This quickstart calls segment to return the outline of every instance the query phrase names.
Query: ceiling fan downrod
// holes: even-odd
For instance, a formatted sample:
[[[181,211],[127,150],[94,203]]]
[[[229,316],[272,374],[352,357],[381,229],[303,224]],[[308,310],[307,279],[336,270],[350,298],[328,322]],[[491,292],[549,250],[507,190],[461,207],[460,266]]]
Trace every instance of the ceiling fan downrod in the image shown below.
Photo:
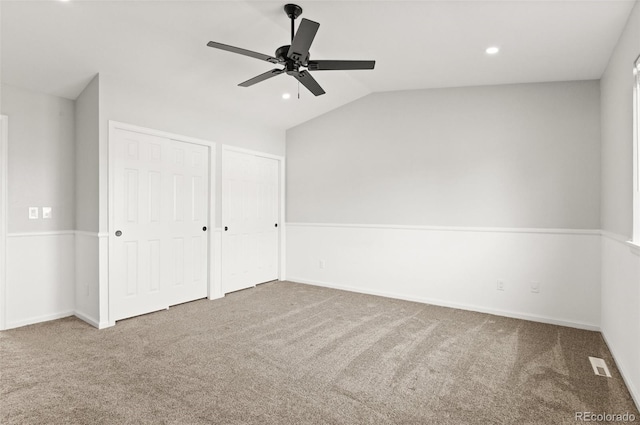
[[[294,24],[295,19],[302,14],[303,9],[299,6],[294,4],[287,4],[284,6],[284,10],[288,17],[290,18],[291,22],[291,40],[293,41],[295,33],[295,29]]]

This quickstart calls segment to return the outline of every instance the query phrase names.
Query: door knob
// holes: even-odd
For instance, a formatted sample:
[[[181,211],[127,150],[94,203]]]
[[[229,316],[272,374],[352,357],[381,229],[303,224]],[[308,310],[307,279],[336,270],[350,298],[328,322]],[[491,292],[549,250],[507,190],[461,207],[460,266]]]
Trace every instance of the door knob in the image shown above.
[[[276,229],[278,226],[278,224],[276,222],[275,225]]]
[[[224,228],[225,231],[228,231],[228,227],[226,225]]]
[[[122,235],[122,231],[118,230],[115,232],[116,237],[120,237]]]
[[[204,231],[208,230],[207,229],[207,227],[205,226],[201,229]]]

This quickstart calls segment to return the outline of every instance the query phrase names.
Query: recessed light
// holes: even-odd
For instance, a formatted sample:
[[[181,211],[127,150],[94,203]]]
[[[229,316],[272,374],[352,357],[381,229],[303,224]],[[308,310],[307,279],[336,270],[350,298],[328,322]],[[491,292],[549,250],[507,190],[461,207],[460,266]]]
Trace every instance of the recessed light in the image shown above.
[[[497,47],[494,46],[487,48],[486,51],[487,54],[493,55],[498,53],[500,49]]]
[[[286,100],[286,99],[290,99],[291,95],[288,93],[284,93],[282,96],[282,98]]]

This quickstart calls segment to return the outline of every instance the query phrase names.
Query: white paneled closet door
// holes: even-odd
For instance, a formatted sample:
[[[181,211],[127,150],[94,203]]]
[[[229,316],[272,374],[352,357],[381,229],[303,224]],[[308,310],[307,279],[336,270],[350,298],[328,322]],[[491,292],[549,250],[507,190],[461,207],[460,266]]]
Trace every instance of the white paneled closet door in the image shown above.
[[[227,293],[254,286],[258,284],[278,279],[278,243],[279,233],[278,229],[279,203],[279,160],[232,150],[225,150],[223,157],[222,184],[222,279],[223,291]]]
[[[168,231],[171,237],[170,248],[170,259],[173,272],[170,276],[168,294],[171,305],[206,297],[208,269],[207,264],[207,230],[209,195],[209,180],[208,147],[171,140],[169,148],[170,158],[169,170],[171,191],[170,198],[170,218],[168,222]]]
[[[140,133],[118,129],[115,135],[114,194],[114,230],[113,247],[109,281],[111,286],[109,302],[113,321],[167,308],[172,305],[207,296],[208,254],[206,232],[208,213],[208,180],[209,167],[207,147]]]
[[[278,245],[279,235],[278,225],[279,205],[279,161],[274,159],[256,156],[255,160],[256,176],[256,196],[257,200],[256,213],[257,248],[255,278],[257,284],[278,279],[278,267],[279,249]]]

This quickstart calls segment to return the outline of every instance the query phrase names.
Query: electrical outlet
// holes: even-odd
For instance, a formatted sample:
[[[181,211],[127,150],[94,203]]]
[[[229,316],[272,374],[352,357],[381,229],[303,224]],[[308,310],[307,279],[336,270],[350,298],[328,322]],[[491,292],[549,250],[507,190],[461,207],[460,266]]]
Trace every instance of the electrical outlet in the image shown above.
[[[29,219],[38,219],[39,217],[39,208],[37,207],[29,207],[28,211]]]
[[[42,210],[42,218],[45,219],[50,219],[52,216],[52,207],[43,207]]]
[[[325,260],[319,260],[319,268],[321,269],[325,269],[326,264]]]
[[[540,283],[536,281],[531,281],[530,285],[530,289],[532,293],[539,293],[540,291]]]
[[[500,280],[498,280],[496,289],[500,291],[504,291],[505,289],[504,285],[504,281]]]

